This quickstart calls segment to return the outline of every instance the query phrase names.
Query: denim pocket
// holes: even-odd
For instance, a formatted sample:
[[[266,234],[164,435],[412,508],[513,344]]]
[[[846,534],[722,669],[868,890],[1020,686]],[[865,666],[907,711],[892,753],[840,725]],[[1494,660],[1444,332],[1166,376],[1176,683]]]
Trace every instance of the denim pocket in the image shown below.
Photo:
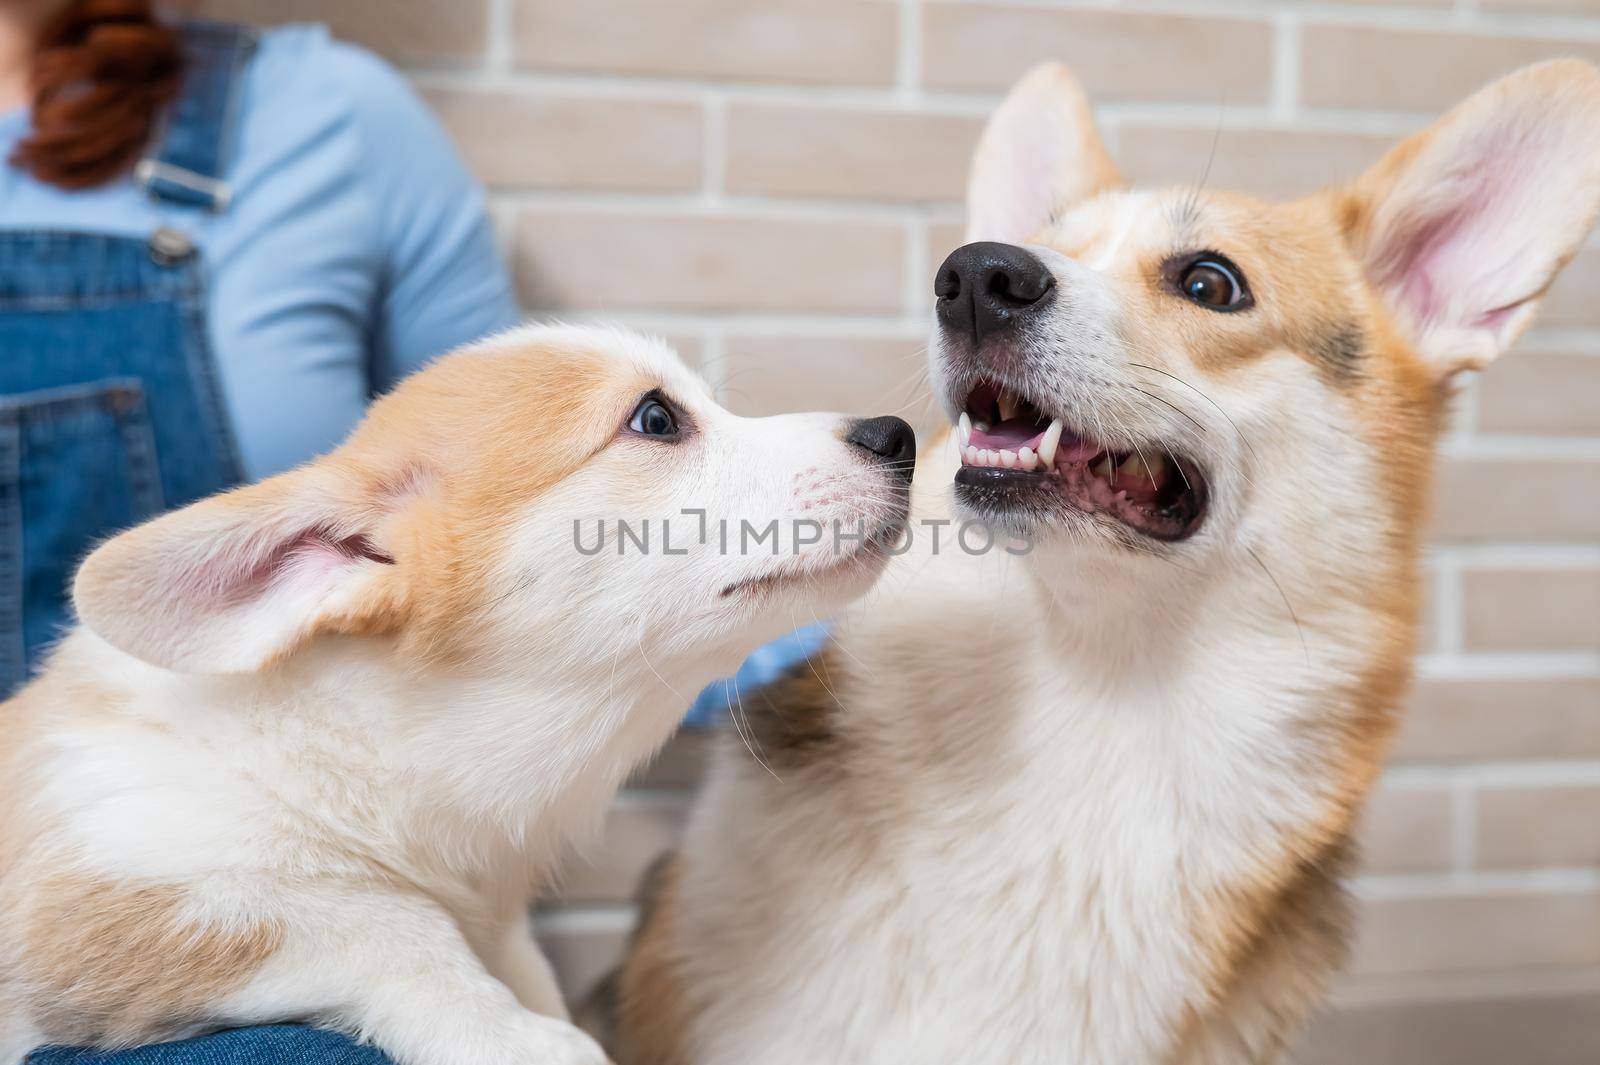
[[[59,635],[69,621],[68,585],[78,563],[100,539],[162,511],[163,495],[154,436],[142,384],[136,378],[110,378],[87,383],[0,397],[0,687],[7,693],[26,679],[28,662]]]

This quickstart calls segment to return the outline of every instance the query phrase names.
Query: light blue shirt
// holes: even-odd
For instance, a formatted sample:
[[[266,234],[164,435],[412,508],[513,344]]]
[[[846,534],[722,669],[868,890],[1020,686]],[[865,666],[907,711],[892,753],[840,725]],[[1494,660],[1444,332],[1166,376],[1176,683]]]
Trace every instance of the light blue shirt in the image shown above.
[[[381,60],[358,48],[332,40],[321,26],[291,26],[265,31],[246,72],[227,177],[232,203],[218,214],[155,202],[126,177],[87,191],[62,191],[9,166],[0,166],[0,228],[72,230],[145,237],[162,225],[181,230],[199,247],[206,265],[209,340],[246,476],[255,479],[297,464],[336,445],[355,425],[370,398],[436,354],[517,322],[517,310],[486,218],[483,193],[460,162],[449,140],[406,82]],[[7,158],[29,129],[25,110],[0,113],[0,158]]]

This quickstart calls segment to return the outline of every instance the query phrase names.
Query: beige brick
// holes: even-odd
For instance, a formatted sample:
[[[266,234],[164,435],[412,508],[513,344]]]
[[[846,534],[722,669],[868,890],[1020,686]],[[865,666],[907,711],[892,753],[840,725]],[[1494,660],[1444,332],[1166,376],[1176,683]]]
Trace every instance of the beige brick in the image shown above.
[[[1437,608],[1437,586],[1441,578],[1433,571],[1424,569],[1420,581],[1421,609],[1419,622],[1417,648],[1424,653],[1439,649],[1441,642],[1441,631]]]
[[[335,36],[359,43],[397,61],[460,60],[482,56],[486,46],[488,0],[453,0],[448,4],[430,0],[289,0],[204,0],[198,8],[206,17],[264,25],[306,21],[326,23]]]
[[[1392,756],[1401,761],[1477,761],[1503,759],[1600,758],[1600,678],[1554,678],[1531,680],[1460,680],[1430,679],[1419,682],[1410,709],[1404,717]]]
[[[1126,126],[1118,128],[1116,159],[1131,183],[1151,185],[1194,185],[1204,176],[1206,187],[1235,190],[1276,199],[1288,199],[1313,192],[1323,186],[1355,178],[1394,143],[1394,138],[1362,134],[1309,131],[1221,128]]]
[[[1035,64],[1051,59],[1067,62],[1089,91],[1101,99],[1159,99],[1211,105],[1261,103],[1268,99],[1271,76],[1272,29],[1256,20],[1082,10],[1065,11],[989,4],[937,3],[923,6],[925,83],[937,88],[996,89],[1006,88]]]
[[[1520,651],[1600,649],[1600,568],[1546,570],[1467,570],[1463,575],[1464,601],[1464,642],[1467,650]]]
[[[1335,1009],[1315,1018],[1286,1059],[1298,1065],[1541,1065],[1591,1065],[1600,1060],[1600,977],[1572,982],[1577,986],[1548,990],[1538,986],[1540,980],[1521,978],[1502,981],[1503,986],[1458,994],[1368,1001]]]
[[[1535,326],[1562,328],[1600,328],[1600,250],[1590,248],[1577,254],[1555,280],[1535,322]]]
[[[931,294],[933,272],[948,254],[965,243],[965,223],[954,221],[941,221],[932,223],[928,226],[928,237],[927,260],[929,264],[930,275],[928,279],[928,289]]]
[[[1484,10],[1513,13],[1549,13],[1594,16],[1600,13],[1600,0],[1478,0],[1478,6]]]
[[[1359,908],[1358,932],[1350,972],[1361,977],[1600,964],[1600,892],[1552,893],[1520,892],[1395,899],[1366,900]]]
[[[1564,55],[1600,60],[1600,45],[1568,39],[1514,37],[1497,34],[1472,35],[1412,30],[1382,30],[1340,25],[1308,25],[1301,27],[1301,103],[1315,107],[1371,108],[1435,111],[1449,107],[1495,77],[1532,62]]]
[[[721,397],[732,410],[755,417],[798,410],[828,410],[860,415],[897,414],[925,432],[943,425],[944,419],[935,409],[926,382],[926,340],[921,337],[894,338],[837,336],[752,336],[729,336]]]
[[[918,301],[915,310],[924,315],[931,331],[933,324],[932,312],[934,300],[932,289],[934,277],[938,268],[949,254],[966,242],[964,223],[953,221],[935,221],[928,225],[925,253],[927,276],[919,281],[915,290]]]
[[[898,110],[751,104],[734,104],[728,109],[726,187],[733,193],[784,196],[840,197],[897,201],[961,201],[971,152],[983,124],[979,117]]]
[[[669,328],[654,328],[646,323],[641,323],[635,327],[648,334],[659,337],[675,350],[686,364],[698,370],[703,364],[704,350],[704,337]]]
[[[696,189],[701,181],[704,122],[702,108],[695,103],[616,97],[586,98],[494,91],[439,89],[425,94],[460,147],[472,170],[487,184],[503,187],[526,187],[668,191]]]
[[[689,791],[652,793],[625,792],[617,798],[608,814],[601,836],[577,855],[563,862],[560,882],[547,898],[553,903],[627,902],[635,898],[643,873],[659,855],[675,846],[682,829],[692,796]]]
[[[562,914],[560,922],[536,920],[536,937],[554,971],[565,998],[570,1004],[583,1001],[599,980],[608,974],[621,960],[633,921],[630,915],[606,913],[592,915],[583,912],[577,922],[567,919],[572,915]]]
[[[1437,972],[1383,975],[1336,974],[1325,1000],[1327,1007],[1337,1010],[1348,1010],[1378,1004],[1404,1006],[1436,1001],[1482,1000],[1504,998],[1562,996],[1574,993],[1593,994],[1600,991],[1600,966],[1579,965],[1515,970],[1464,970],[1448,973]]]
[[[1488,433],[1572,434],[1600,435],[1600,357],[1588,354],[1516,350],[1497,360],[1484,372],[1478,383],[1478,431]]]
[[[1600,536],[1600,461],[1576,459],[1454,458],[1441,461],[1434,529],[1441,538],[1455,540],[1513,539],[1519,540],[1591,541]]]
[[[892,79],[897,63],[898,17],[895,4],[854,0],[592,0],[516,0],[514,53],[519,64],[537,68],[596,71],[606,73],[721,78],[764,81],[885,84]]]
[[[902,294],[904,236],[899,226],[859,221],[790,220],[627,213],[565,212],[537,207],[518,214],[514,244],[514,268],[525,305],[538,309],[813,310],[848,312],[891,312],[899,310]]]
[[[1359,832],[1363,871],[1381,874],[1445,871],[1452,865],[1451,798],[1448,792],[1438,789],[1400,788],[1384,785],[1373,795],[1363,815]]]
[[[1600,786],[1520,789],[1487,788],[1478,792],[1477,855],[1479,864],[1489,867],[1600,866]]]

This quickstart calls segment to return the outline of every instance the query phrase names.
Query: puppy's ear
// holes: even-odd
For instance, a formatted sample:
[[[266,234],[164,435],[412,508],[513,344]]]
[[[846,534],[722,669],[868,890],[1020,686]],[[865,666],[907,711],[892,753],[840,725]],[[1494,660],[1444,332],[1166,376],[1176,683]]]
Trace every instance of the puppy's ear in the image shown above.
[[[1581,60],[1559,60],[1528,67],[1484,88],[1420,134],[1397,146],[1344,194],[1342,219],[1352,248],[1417,346],[1444,374],[1485,365],[1523,332],[1556,273],[1571,257],[1600,210],[1600,74]]]
[[[1060,64],[1043,64],[1022,77],[989,120],[974,154],[968,185],[968,241],[989,240],[1013,243],[1026,242],[1065,206],[1123,184],[1097,133],[1088,100],[1070,72]]]
[[[261,670],[322,631],[373,632],[395,628],[404,614],[405,586],[399,568],[383,543],[386,520],[394,504],[379,492],[364,500],[353,475],[326,461],[199,502],[118,535],[95,550],[78,570],[73,597],[81,623],[115,647],[157,666],[196,674],[234,674]]]

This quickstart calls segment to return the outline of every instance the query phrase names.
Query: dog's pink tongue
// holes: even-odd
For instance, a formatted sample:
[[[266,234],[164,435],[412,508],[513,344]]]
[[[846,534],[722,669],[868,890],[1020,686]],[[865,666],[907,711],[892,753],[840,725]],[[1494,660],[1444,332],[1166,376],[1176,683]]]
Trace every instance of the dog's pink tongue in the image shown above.
[[[1080,437],[1068,431],[1064,431],[1058,445],[1055,462],[1058,466],[1067,463],[1086,462],[1096,457],[1104,449],[1097,442]]]
[[[985,430],[974,427],[971,433],[970,445],[979,449],[1019,451],[1023,446],[1036,450],[1046,430],[1040,428],[1035,420],[1017,418],[1002,422]]]

